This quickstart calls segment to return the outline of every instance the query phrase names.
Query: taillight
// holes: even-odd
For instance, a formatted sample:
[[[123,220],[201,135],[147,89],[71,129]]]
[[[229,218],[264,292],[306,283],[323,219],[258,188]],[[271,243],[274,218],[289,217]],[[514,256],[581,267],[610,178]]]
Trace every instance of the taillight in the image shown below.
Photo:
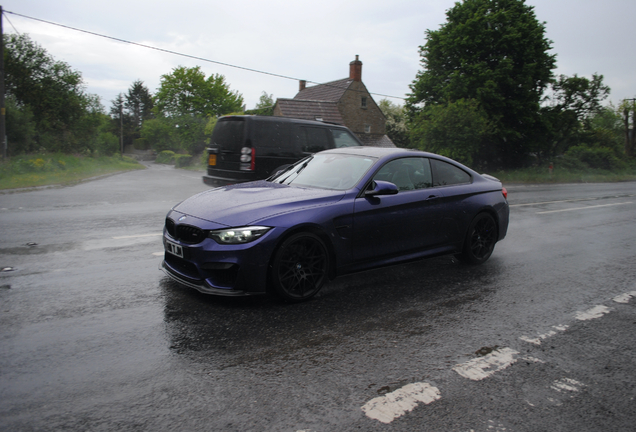
[[[505,199],[507,199],[508,195],[508,193],[505,187],[502,187],[502,193]]]
[[[255,167],[255,148],[243,147],[241,150],[240,163],[241,161],[241,170],[247,170],[254,171]]]

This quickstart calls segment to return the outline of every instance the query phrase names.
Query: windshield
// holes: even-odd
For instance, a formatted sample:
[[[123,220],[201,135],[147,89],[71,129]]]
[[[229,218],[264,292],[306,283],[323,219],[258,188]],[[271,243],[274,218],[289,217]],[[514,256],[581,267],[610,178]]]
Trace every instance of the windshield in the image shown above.
[[[370,157],[342,154],[319,153],[301,161],[291,169],[284,172],[270,181],[293,186],[326,189],[345,190],[353,188],[373,164],[376,159]]]

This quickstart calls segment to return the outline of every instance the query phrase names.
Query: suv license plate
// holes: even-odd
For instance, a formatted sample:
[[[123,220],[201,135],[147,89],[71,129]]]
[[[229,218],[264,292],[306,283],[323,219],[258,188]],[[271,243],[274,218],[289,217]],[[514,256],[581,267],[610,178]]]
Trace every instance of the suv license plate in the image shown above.
[[[170,253],[181,258],[183,258],[183,250],[182,246],[179,245],[172,242],[168,240],[166,240],[165,246],[165,250],[169,253]]]

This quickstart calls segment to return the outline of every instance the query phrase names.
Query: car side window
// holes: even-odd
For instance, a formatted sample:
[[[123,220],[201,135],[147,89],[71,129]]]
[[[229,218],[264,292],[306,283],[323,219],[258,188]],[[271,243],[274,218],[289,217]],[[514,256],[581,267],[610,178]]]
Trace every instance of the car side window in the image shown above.
[[[336,148],[345,147],[358,146],[360,145],[350,133],[344,130],[335,129],[331,129],[333,136]]]
[[[301,145],[301,150],[304,152],[313,153],[328,149],[331,143],[329,137],[327,128],[309,127],[301,127],[299,140]]]
[[[443,161],[435,159],[431,159],[431,164],[433,168],[433,180],[434,178],[433,186],[443,186],[470,183],[471,181],[471,176],[460,168]]]
[[[395,184],[400,191],[414,190],[428,188],[432,186],[432,177],[431,170],[428,158],[418,157],[409,157],[407,158],[402,158],[391,161],[384,165],[374,176],[374,180],[378,180],[387,181]]]

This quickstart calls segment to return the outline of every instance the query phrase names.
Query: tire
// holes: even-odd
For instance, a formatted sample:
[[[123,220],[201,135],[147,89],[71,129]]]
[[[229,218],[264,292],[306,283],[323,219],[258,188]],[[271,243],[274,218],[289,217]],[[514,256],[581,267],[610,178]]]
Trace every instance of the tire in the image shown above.
[[[285,240],[277,250],[273,260],[271,276],[274,290],[279,297],[290,302],[297,302],[306,301],[318,293],[328,278],[329,256],[327,249],[323,241],[316,235],[309,233],[297,233]]]
[[[462,253],[457,256],[460,260],[468,264],[478,265],[483,263],[488,260],[492,253],[497,240],[497,226],[492,216],[487,213],[480,213],[474,218],[469,227],[463,247]]]

